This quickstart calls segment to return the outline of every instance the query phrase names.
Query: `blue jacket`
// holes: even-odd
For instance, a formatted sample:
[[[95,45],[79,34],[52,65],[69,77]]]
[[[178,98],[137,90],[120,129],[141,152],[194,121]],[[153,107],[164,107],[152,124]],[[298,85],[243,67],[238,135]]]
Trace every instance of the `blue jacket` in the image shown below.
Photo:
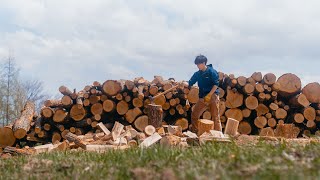
[[[199,90],[199,97],[202,98],[206,96],[212,89],[214,85],[215,85],[219,86],[219,77],[218,73],[212,66],[212,64],[208,64],[210,65],[207,65],[207,69],[204,71],[198,70],[200,71],[195,72],[189,81],[189,86],[191,86],[198,82]],[[218,88],[215,92],[215,94],[219,94],[219,90]]]

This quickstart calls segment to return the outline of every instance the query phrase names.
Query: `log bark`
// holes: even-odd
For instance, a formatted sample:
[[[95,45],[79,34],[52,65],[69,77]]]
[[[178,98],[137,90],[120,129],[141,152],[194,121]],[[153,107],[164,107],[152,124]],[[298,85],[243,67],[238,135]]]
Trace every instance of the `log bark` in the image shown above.
[[[13,129],[14,135],[17,139],[21,139],[25,137],[30,128],[31,122],[33,118],[35,111],[35,106],[33,102],[28,101],[25,105],[20,117],[14,122]]]
[[[59,90],[61,93],[61,94],[69,96],[72,94],[72,91],[70,90],[65,86],[61,86],[60,85]]]
[[[84,149],[86,148],[86,144],[74,134],[70,132],[68,132],[65,136],[65,137],[69,142],[73,142],[78,146]]]
[[[149,104],[148,109],[148,124],[154,126],[156,128],[161,127],[162,123],[163,115],[163,111],[161,106],[159,105],[157,105]]]
[[[58,107],[62,107],[63,105],[61,101],[62,100],[56,100],[50,99],[52,100],[47,100],[44,102],[44,106],[47,107],[55,108]]]

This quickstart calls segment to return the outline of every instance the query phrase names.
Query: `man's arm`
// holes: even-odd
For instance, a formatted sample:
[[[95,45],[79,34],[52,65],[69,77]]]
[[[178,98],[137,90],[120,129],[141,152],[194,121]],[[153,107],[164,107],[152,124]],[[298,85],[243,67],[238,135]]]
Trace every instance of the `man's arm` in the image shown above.
[[[191,78],[188,83],[188,86],[192,86],[193,85],[198,81],[198,76],[196,71]]]
[[[215,93],[215,92],[218,88],[219,84],[219,76],[217,71],[213,70],[212,73],[212,77],[214,86],[213,87],[209,93],[210,96]]]

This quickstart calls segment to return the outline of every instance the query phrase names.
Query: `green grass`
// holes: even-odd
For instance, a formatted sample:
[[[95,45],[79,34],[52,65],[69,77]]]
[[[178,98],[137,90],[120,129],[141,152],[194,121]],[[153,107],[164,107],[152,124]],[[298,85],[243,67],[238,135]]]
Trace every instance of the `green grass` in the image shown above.
[[[57,152],[30,156],[16,157],[8,159],[1,159],[0,164],[0,175],[1,179],[17,179],[21,178],[30,179],[133,179],[163,179],[164,177],[182,179],[320,179],[320,144],[311,144],[304,147],[300,146],[286,146],[286,144],[278,144],[274,145],[261,142],[253,146],[238,146],[233,143],[228,144],[222,143],[210,143],[204,146],[185,149],[173,148],[166,148],[157,146],[147,149],[130,149],[122,151],[111,151],[104,153],[96,153],[80,151],[76,151]]]

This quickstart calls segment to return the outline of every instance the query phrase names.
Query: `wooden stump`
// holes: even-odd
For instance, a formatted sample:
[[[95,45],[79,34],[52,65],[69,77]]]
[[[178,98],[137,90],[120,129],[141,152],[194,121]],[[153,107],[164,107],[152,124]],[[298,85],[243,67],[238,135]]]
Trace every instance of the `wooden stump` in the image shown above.
[[[214,129],[214,122],[210,120],[203,119],[199,119],[201,120],[198,120],[198,136],[199,136],[206,132],[210,133],[211,132],[209,131]]]
[[[161,127],[162,123],[163,113],[162,106],[158,105],[150,104],[148,106],[148,124],[154,126],[156,128]]]
[[[238,131],[239,121],[235,119],[231,118],[228,118],[224,133],[224,134],[228,134],[229,135],[234,136],[236,135]]]
[[[134,125],[137,130],[141,132],[143,132],[145,128],[148,124],[148,116],[144,115],[139,117],[134,121]]]

